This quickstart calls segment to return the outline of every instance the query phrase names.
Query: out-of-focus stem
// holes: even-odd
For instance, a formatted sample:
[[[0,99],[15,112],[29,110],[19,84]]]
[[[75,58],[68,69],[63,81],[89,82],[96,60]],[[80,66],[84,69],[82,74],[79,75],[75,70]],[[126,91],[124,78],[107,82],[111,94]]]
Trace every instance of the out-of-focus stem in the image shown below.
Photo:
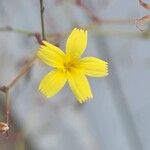
[[[9,130],[10,114],[10,97],[9,93],[10,95],[10,90],[17,82],[17,80],[18,82],[20,78],[27,73],[32,66],[35,60],[36,60],[36,56],[33,56],[29,62],[24,66],[22,67],[20,71],[12,81],[6,86],[4,86],[0,87],[0,90],[4,92],[6,97],[5,99],[6,101],[6,124],[8,127]],[[3,133],[7,133],[8,136],[8,130],[5,132]]]
[[[10,26],[3,26],[5,27],[0,27],[0,32],[13,32],[23,34],[30,36],[34,36],[35,34],[35,32],[33,32],[23,29],[14,28]]]
[[[88,30],[96,30],[99,35],[103,35],[110,36],[114,35],[121,36],[134,37],[132,38],[136,37],[145,38],[147,39],[150,38],[149,32],[148,31],[140,32],[139,30],[135,31],[128,31],[112,29],[102,29],[98,28],[99,26],[99,24],[95,22],[93,22],[85,26],[82,27]],[[12,32],[22,34],[29,36],[32,36],[36,38],[39,44],[42,44],[41,41],[40,37],[41,33],[39,32],[32,32],[27,30],[14,28],[10,27],[6,27],[8,26],[4,27],[0,27],[0,32]],[[105,24],[113,23],[117,23],[115,24],[119,23],[130,24],[128,23],[133,24],[137,21],[135,20],[102,20],[102,23],[107,23]],[[66,33],[49,33],[45,34],[46,37],[50,39],[59,39],[64,37],[68,34]],[[149,22],[145,20],[144,22],[145,24]],[[140,24],[140,22],[137,22],[137,24]]]
[[[31,60],[27,62],[29,63],[25,63],[27,64],[23,66],[19,72],[10,83],[6,86],[2,86],[0,87],[0,91],[4,92],[6,96],[6,123],[2,123],[8,126],[6,127],[8,127],[6,132],[2,132],[8,134],[9,125],[10,119],[10,103],[9,92],[12,87],[18,82],[21,77],[27,73],[32,66],[34,62],[36,59],[36,55],[34,55]],[[38,33],[36,33],[24,30],[12,28],[12,27],[7,26],[5,27],[0,27],[0,31],[11,31],[13,32],[25,34],[30,36],[34,36],[37,40],[37,41],[40,45],[42,43],[41,41],[40,34]],[[40,0],[40,6],[41,22],[42,33],[42,37],[43,41],[45,39],[44,22],[43,14],[44,14],[43,0]],[[3,127],[2,129],[4,130]]]
[[[6,93],[6,122],[9,127],[9,123],[10,113],[10,108],[9,95],[9,90],[7,90]]]
[[[15,84],[23,75],[27,73],[32,66],[35,60],[36,60],[36,56],[32,56],[34,57],[32,58],[31,59],[26,65],[22,67],[20,71],[13,80],[9,83],[7,87],[8,87],[8,89],[12,88]]]

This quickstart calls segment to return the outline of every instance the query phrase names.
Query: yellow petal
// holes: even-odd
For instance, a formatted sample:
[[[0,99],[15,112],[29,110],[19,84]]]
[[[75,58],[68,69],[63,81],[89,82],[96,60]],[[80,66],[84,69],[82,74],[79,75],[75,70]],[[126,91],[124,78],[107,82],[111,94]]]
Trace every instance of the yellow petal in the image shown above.
[[[77,72],[72,72],[67,74],[68,80],[68,82],[74,94],[79,102],[82,103],[93,97],[92,94],[89,83],[86,77],[82,74],[76,73]]]
[[[61,68],[63,66],[64,58],[65,55],[63,51],[59,48],[45,41],[43,41],[44,45],[41,45],[41,46],[38,52],[37,51],[37,55],[42,61],[50,66],[59,68],[59,67]]]
[[[39,86],[39,90],[47,97],[50,97],[54,95],[61,90],[64,85],[65,85],[66,81],[66,75],[62,72],[58,70],[54,70],[50,72],[46,75],[44,77],[41,81]]]
[[[87,57],[80,59],[80,62],[79,67],[82,68],[86,75],[96,77],[102,77],[108,75],[108,63],[102,60],[95,57]]]
[[[84,51],[86,47],[87,43],[87,31],[83,31],[85,30],[75,28],[71,33],[69,37],[68,38],[66,46],[66,54],[69,55],[74,58],[75,56],[75,58],[79,58]]]

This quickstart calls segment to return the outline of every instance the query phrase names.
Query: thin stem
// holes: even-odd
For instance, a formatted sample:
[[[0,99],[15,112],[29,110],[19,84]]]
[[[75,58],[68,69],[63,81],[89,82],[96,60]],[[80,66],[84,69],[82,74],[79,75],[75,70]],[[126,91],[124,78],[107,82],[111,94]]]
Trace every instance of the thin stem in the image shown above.
[[[7,90],[6,93],[6,122],[9,128],[9,124],[10,112],[10,105],[9,94],[9,90]]]
[[[46,39],[45,36],[44,21],[44,11],[43,0],[40,0],[40,11],[41,19],[41,23],[42,35],[42,39],[45,40]]]
[[[36,56],[32,56],[34,57],[23,67],[22,68],[15,78],[9,83],[7,87],[8,87],[8,89],[12,88],[15,84],[23,75],[27,73],[32,66],[35,60],[36,60]]]
[[[36,59],[36,55],[34,55],[32,59],[24,66],[22,68],[18,74],[10,83],[10,84],[7,85],[9,86],[4,86],[0,87],[0,90],[4,92],[6,97],[5,100],[6,98],[6,125],[8,126],[7,131],[3,132],[6,133],[8,135],[9,126],[10,122],[9,124],[10,120],[10,97],[9,92],[11,88],[15,85],[17,81],[19,81],[20,78],[27,73],[32,66],[34,62]]]
[[[37,41],[40,45],[42,43],[41,40],[42,42],[41,38],[41,34],[38,32],[32,32],[27,30],[14,28],[9,26],[4,26],[6,27],[0,27],[0,32],[13,32],[23,34],[28,36],[32,36],[36,38]]]
[[[14,28],[10,26],[3,26],[5,27],[0,27],[0,32],[8,32],[6,31],[10,32],[8,31],[13,32],[14,32],[27,35],[30,36],[34,36],[35,34],[35,32],[33,32],[26,30],[22,29]]]
[[[100,19],[100,21],[98,22],[93,22],[83,27],[86,29],[95,29],[93,28],[98,27],[99,24],[122,24],[137,25],[142,23],[138,20],[140,19]],[[13,32],[28,35],[26,36],[31,36],[35,37],[38,43],[41,44],[42,44],[41,38],[40,37],[41,33],[39,32],[32,32],[27,30],[14,28],[9,26],[4,26],[6,27],[0,27],[0,32]],[[44,36],[48,37],[49,38],[61,38],[65,36],[67,34],[65,33],[57,33],[45,34],[44,30],[42,30],[42,36],[44,32]],[[143,19],[142,24],[148,24],[150,21],[148,20],[144,20]],[[125,32],[127,31],[123,31],[121,32],[120,33],[120,34],[124,34],[128,35],[128,33],[126,34]],[[105,32],[108,34],[109,36],[109,30]],[[45,23],[42,21],[41,21],[41,24]],[[44,26],[41,28],[44,29],[43,27],[45,26],[42,25],[40,26]],[[138,35],[138,30],[137,33]]]
[[[12,87],[18,82],[21,77],[27,73],[32,66],[34,62],[36,59],[36,55],[34,55],[32,59],[24,66],[21,69],[14,79],[7,85],[9,86],[4,86],[0,87],[0,90],[4,92],[5,92],[6,98],[6,122],[9,128],[10,116],[10,107],[9,92]],[[39,44],[41,44],[41,41],[39,33],[35,33],[26,31],[24,30],[14,29],[10,27],[6,26],[8,27],[2,27],[1,26],[0,31],[11,31],[19,33],[21,33],[32,36],[32,35],[35,36]],[[44,25],[43,12],[44,14],[43,0],[40,0],[40,5],[41,21],[42,35],[43,41],[45,38]],[[8,130],[7,133],[8,135]]]

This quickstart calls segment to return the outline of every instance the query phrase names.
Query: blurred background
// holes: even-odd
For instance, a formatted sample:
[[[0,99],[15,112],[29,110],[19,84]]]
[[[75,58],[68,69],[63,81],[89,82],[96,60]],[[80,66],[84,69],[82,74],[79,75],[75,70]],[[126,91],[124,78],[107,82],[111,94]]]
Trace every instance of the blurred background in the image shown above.
[[[70,31],[75,27],[81,27],[87,29],[89,34],[87,48],[83,56],[95,56],[100,58],[109,62],[109,75],[105,78],[89,78],[93,92],[94,98],[90,101],[82,105],[78,104],[72,93],[66,85],[62,91],[52,98],[47,100],[38,92],[37,88],[41,78],[51,69],[44,64],[36,61],[30,72],[19,81],[11,90],[10,96],[11,104],[11,123],[9,136],[0,134],[0,150],[94,150],[150,150],[150,116],[150,68],[150,45],[149,41],[150,35],[150,26],[141,24],[139,25],[143,32],[138,29],[135,24],[129,24],[128,22],[116,21],[119,19],[131,19],[140,18],[150,13],[140,6],[138,0],[85,0],[81,1],[77,0],[44,0],[45,11],[44,14],[45,28],[48,41],[64,49],[66,41]],[[0,85],[5,85],[12,80],[22,66],[36,51],[39,46],[34,36],[28,35],[28,32],[41,32],[40,13],[40,7],[39,0],[0,0]],[[5,96],[3,92],[0,93],[0,121],[5,122]]]

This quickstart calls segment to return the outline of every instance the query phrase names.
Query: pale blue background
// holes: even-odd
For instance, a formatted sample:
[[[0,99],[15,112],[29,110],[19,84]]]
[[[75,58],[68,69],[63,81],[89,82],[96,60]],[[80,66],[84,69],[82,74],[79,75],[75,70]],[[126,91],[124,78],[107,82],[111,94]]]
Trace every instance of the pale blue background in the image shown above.
[[[25,148],[28,150],[85,150],[150,150],[150,116],[149,118],[150,111],[150,46],[149,39],[136,38],[136,37],[131,38],[126,36],[102,36],[93,30],[89,30],[88,46],[84,55],[96,56],[109,62],[109,69],[110,73],[108,77],[96,79],[90,77],[90,82],[92,87],[94,96],[93,100],[83,105],[79,105],[70,91],[67,86],[58,94],[48,101],[44,101],[42,95],[37,91],[37,87],[42,76],[50,69],[42,64],[36,63],[32,71],[30,82],[25,78],[18,82],[11,92],[12,112],[15,122],[23,134],[23,136],[32,148]],[[8,83],[14,76],[19,69],[18,65],[26,57],[34,53],[38,45],[35,39],[26,35],[6,32],[0,32],[0,84]],[[39,0],[0,0],[0,27],[8,25],[17,28],[29,30],[34,32],[41,30],[40,23]],[[82,9],[74,5],[73,1],[65,0],[60,5],[56,5],[54,0],[45,0],[45,28],[47,33],[64,32],[69,32],[77,24],[80,26],[88,25],[90,20]],[[137,0],[84,0],[85,4],[98,16],[104,18],[117,18],[126,19],[139,18],[149,13],[140,6]],[[96,27],[107,30],[116,29],[128,31],[135,31],[140,32],[135,25],[109,25],[103,24]],[[0,142],[0,146],[4,149],[19,149],[19,146],[10,147],[6,146],[6,143]],[[66,37],[62,40],[58,41],[61,47],[65,47]],[[55,43],[54,40],[49,39],[50,42]],[[141,28],[146,28],[143,24]]]

